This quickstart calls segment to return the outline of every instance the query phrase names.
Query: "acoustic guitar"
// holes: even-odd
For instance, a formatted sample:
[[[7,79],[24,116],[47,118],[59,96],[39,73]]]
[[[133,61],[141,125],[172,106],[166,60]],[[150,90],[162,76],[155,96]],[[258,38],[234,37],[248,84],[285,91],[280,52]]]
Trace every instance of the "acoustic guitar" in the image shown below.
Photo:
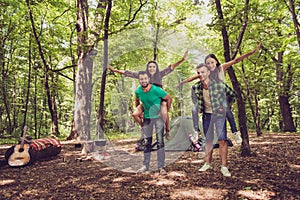
[[[30,161],[30,156],[29,151],[30,145],[28,144],[24,144],[27,127],[26,125],[23,129],[22,137],[21,139],[21,143],[17,145],[15,145],[13,153],[10,156],[8,160],[8,165],[12,166],[13,167],[18,167],[23,166],[29,163]]]

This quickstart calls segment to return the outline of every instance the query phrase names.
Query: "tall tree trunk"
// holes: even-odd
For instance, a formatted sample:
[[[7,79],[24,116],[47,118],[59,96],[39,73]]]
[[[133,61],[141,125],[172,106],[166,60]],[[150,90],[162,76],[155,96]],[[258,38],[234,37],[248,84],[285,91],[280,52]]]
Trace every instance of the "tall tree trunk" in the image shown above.
[[[153,46],[153,60],[157,60],[158,53],[158,49],[157,45],[158,45],[159,34],[159,30],[160,26],[158,22],[157,25],[157,27],[155,29],[155,40]]]
[[[119,129],[121,129],[121,131],[125,133],[126,131],[126,118],[128,117],[124,117],[127,113],[127,104],[126,100],[128,100],[128,98],[121,96],[120,95],[120,100],[118,108],[114,110],[117,110],[117,112],[115,112],[115,115],[119,115],[117,116],[120,117],[120,121],[116,121],[118,124]],[[121,83],[116,82],[115,85],[116,85],[117,93],[120,94],[124,94],[125,90],[125,84],[124,80],[125,78],[126,77],[122,76],[121,81]]]
[[[126,116],[127,110],[127,98],[124,98],[122,95],[121,102],[121,120],[122,128],[122,132],[126,133],[126,118],[123,116]],[[121,89],[122,91],[123,92],[119,94],[124,94],[125,88],[124,75],[121,80],[122,85]]]
[[[53,133],[58,136],[59,134],[60,136],[58,125],[58,121],[57,112],[55,104],[55,96],[51,94],[49,83],[49,67],[44,56],[44,54],[42,50],[42,46],[38,36],[36,30],[32,13],[29,0],[26,0],[28,10],[32,28],[35,39],[37,43],[39,52],[44,68],[45,74],[44,87],[46,92],[47,100],[48,105],[51,116],[52,121],[51,125],[52,133]]]
[[[245,105],[243,100],[242,95],[241,89],[239,83],[232,67],[231,66],[228,70],[228,71],[233,87],[237,94],[238,114],[239,124],[240,130],[243,140],[241,152],[242,157],[243,156],[248,156],[252,153],[251,152],[249,141],[248,131],[247,126],[247,121]],[[216,0],[215,3],[216,3],[216,7],[219,19],[221,21],[222,27],[222,33],[223,41],[224,53],[225,61],[227,62],[231,60],[236,56],[237,52],[238,51],[234,52],[232,57],[230,57],[230,50],[229,39],[226,27],[224,23],[224,19],[221,5],[220,0]],[[242,41],[242,39],[246,29],[248,20],[248,8],[249,0],[245,0],[245,17],[243,25],[235,47],[236,51],[238,49]]]
[[[3,101],[0,107],[1,109],[0,113],[1,119],[1,121],[3,124],[5,128],[4,127],[3,134],[5,129],[10,136],[13,132],[14,126],[12,120],[11,111],[9,99],[6,87],[7,77],[9,73],[8,66],[5,56],[7,54],[6,49],[12,49],[12,42],[9,44],[7,44],[8,39],[10,34],[12,33],[14,29],[14,25],[10,22],[7,27],[11,27],[6,30],[7,31],[2,31],[1,36],[1,45],[0,52],[1,72],[1,83],[0,94],[3,100]],[[5,116],[4,111],[5,109],[6,115],[7,116]],[[4,121],[2,121],[3,118]]]
[[[291,107],[289,102],[289,98],[287,96],[283,95],[279,95],[280,112],[281,112],[283,119],[283,131],[286,132],[296,132],[296,128],[295,128],[291,112]]]
[[[104,138],[104,103],[105,91],[106,79],[106,75],[108,63],[108,32],[110,16],[112,5],[112,0],[107,0],[107,4],[105,20],[104,25],[104,56],[103,71],[101,83],[100,99],[99,112],[98,117],[99,123],[98,130],[97,130],[99,138],[102,139]]]
[[[178,114],[176,115],[180,116],[184,116],[185,114],[184,103],[184,99],[183,88],[181,85],[178,89],[178,94],[179,92],[178,99]],[[178,73],[177,77],[178,75],[178,84],[182,81],[181,77],[182,78]]]
[[[88,46],[87,48],[88,40],[88,4],[87,0],[77,0],[77,21],[76,25],[78,37],[77,38],[78,48],[77,52],[78,56],[78,68],[76,76],[75,106],[74,107],[74,123],[76,132],[79,140],[90,140],[90,122],[91,102],[92,80],[92,74],[93,64],[92,55],[88,55]]]
[[[246,100],[247,98],[249,105],[249,106],[251,110],[253,118],[256,128],[256,133],[258,137],[262,135],[261,121],[260,112],[258,101],[257,91],[255,87],[253,90],[253,92],[251,92],[249,85],[249,81],[246,77],[244,81],[246,86],[247,92]],[[251,96],[253,96],[255,102],[254,106],[252,103]],[[261,80],[259,79],[257,80],[255,80],[254,83],[255,85]],[[262,76],[262,70],[260,70],[260,74],[257,76],[260,77]],[[241,71],[245,71],[243,65],[243,70]],[[257,71],[255,67],[254,71]]]
[[[74,67],[74,78],[75,82],[74,91],[75,100],[74,117],[72,123],[70,135],[68,136],[67,140],[76,139],[90,139],[90,122],[85,121],[86,115],[90,120],[91,105],[87,105],[91,103],[91,94],[85,94],[83,95],[79,93],[90,91],[92,93],[92,82],[88,82],[92,81],[93,59],[97,52],[93,50],[93,46],[97,46],[99,40],[95,39],[95,44],[88,44],[89,39],[90,35],[87,35],[88,31],[88,4],[86,0],[77,0],[77,23],[76,25],[78,37],[78,48],[77,52],[78,58],[78,71],[76,76],[75,69]],[[91,25],[91,27],[101,27],[102,17],[98,13],[95,17],[94,24]],[[106,0],[99,0],[98,3],[97,9],[105,9],[106,5]],[[88,53],[86,53],[90,51],[90,57],[89,62],[84,62],[83,60],[88,57]],[[88,77],[89,81],[84,79],[78,80],[85,76],[89,76]],[[75,59],[72,59],[72,63],[75,64]],[[88,66],[83,66],[82,63],[88,64]],[[72,52],[69,53],[72,55]]]
[[[254,93],[255,105],[255,118],[256,132],[258,137],[262,135],[263,134],[261,128],[261,118],[259,106],[258,101],[257,92],[256,89]]]
[[[2,68],[1,73],[1,93],[3,100],[6,113],[6,117],[8,122],[7,129],[7,133],[10,134],[12,133],[12,124],[11,119],[10,108],[8,104],[6,88],[5,86],[6,84],[5,78],[6,79],[5,63],[3,59],[1,70]]]
[[[74,79],[73,86],[73,100],[75,103],[76,85],[76,66],[78,63],[76,65],[75,56],[73,52],[73,50],[74,49],[70,48],[70,55],[72,63],[72,66],[74,66],[72,69],[73,81]],[[74,110],[73,112],[73,117],[71,127],[70,133],[68,137],[67,136],[66,140],[70,140],[75,139],[78,137],[78,134],[75,127],[74,116]],[[71,35],[69,43],[72,44],[73,37]],[[73,36],[73,31],[72,34]]]
[[[28,105],[30,93],[31,83],[31,61],[32,63],[31,56],[32,56],[31,53],[32,44],[31,41],[31,36],[29,39],[28,56],[28,75],[27,88],[25,104],[24,115],[23,123],[22,127],[25,127],[26,123],[27,115]]]
[[[279,52],[278,55],[278,59],[274,61],[276,61],[276,73],[277,77],[276,79],[278,87],[278,99],[280,107],[280,111],[282,118],[279,122],[280,123],[279,125],[281,129],[282,127],[282,131],[287,132],[296,132],[296,129],[293,122],[291,106],[289,102],[289,92],[290,88],[289,81],[284,79],[284,75],[285,75],[283,68],[283,52]],[[290,64],[289,66],[286,75],[287,76],[289,76],[290,70]]]
[[[251,93],[248,80],[245,80],[247,91],[247,95],[246,99],[248,100],[249,106],[251,110],[253,118],[254,124],[255,122],[257,136],[261,136],[262,135],[260,118],[260,114],[258,102],[257,93],[256,89],[254,89],[253,96],[255,103],[255,105],[252,104],[251,97]]]
[[[154,25],[153,25],[155,32],[155,38],[153,46],[153,60],[157,60],[157,56],[158,46],[157,48],[159,37],[159,33],[160,25],[158,21],[158,2],[155,2],[154,9],[155,7],[155,15],[154,20],[155,18],[154,23]]]
[[[34,130],[35,139],[37,138],[38,134],[38,108],[37,104],[38,106],[37,99],[37,82],[38,80],[37,73],[35,70],[34,77],[34,93],[33,102],[34,122],[34,128],[35,132]]]
[[[75,100],[74,119],[75,127],[79,137],[79,140],[90,140],[90,124],[91,108],[92,86],[93,59],[96,54],[96,51],[92,50],[87,54],[81,51],[78,61],[78,71],[76,77],[76,87]]]

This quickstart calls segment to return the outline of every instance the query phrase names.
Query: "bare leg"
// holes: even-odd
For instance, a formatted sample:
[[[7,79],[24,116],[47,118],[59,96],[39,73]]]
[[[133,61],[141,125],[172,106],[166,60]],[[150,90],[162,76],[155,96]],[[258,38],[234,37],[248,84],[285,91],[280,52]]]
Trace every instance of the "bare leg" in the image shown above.
[[[132,114],[132,116],[137,123],[142,127],[143,119],[142,115],[143,111],[143,108],[141,103],[140,105],[136,107],[136,108]]]
[[[163,119],[165,123],[166,137],[167,141],[168,140],[170,139],[170,135],[169,122],[169,118],[167,108],[167,102],[163,101],[162,100],[161,107],[161,112]]]
[[[206,142],[205,149],[205,159],[204,159],[207,164],[211,164],[212,160],[213,147],[213,143],[211,142],[207,143]]]
[[[221,162],[222,166],[227,166],[227,159],[228,149],[228,145],[226,141],[224,140],[220,140],[219,143],[219,151],[221,158]]]

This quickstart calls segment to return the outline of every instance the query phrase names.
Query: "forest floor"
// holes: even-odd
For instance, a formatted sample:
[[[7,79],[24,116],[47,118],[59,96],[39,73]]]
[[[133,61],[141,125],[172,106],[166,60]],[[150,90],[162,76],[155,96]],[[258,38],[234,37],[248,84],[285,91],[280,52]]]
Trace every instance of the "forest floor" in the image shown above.
[[[29,166],[18,168],[12,168],[5,164],[4,157],[5,151],[10,146],[0,146],[0,199],[100,199],[231,199],[300,199],[300,134],[264,133],[263,137],[257,137],[251,132],[250,139],[251,150],[256,156],[244,157],[239,156],[239,144],[229,148],[228,164],[232,177],[223,177],[220,171],[220,162],[218,150],[214,150],[213,164],[215,168],[206,172],[199,172],[198,170],[204,162],[200,153],[188,151],[178,154],[170,152],[166,154],[166,159],[170,161],[166,167],[167,175],[160,175],[155,168],[155,152],[152,153],[152,172],[144,174],[132,173],[142,165],[142,152],[133,152],[133,143],[117,143],[113,152],[98,150],[98,155],[83,157],[80,150],[75,148],[74,143],[63,143],[63,148],[59,155],[46,160],[38,161]],[[169,158],[175,155],[173,159]]]

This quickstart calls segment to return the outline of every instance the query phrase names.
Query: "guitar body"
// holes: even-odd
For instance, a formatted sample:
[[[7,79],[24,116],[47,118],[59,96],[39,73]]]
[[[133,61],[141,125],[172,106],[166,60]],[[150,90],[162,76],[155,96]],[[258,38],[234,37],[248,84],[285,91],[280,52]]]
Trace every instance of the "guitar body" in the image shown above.
[[[9,166],[14,167],[19,167],[27,165],[30,161],[30,155],[29,151],[30,145],[28,144],[19,145],[21,144],[17,145],[15,145],[13,149],[15,149],[14,150],[10,156],[8,158],[7,162]]]

